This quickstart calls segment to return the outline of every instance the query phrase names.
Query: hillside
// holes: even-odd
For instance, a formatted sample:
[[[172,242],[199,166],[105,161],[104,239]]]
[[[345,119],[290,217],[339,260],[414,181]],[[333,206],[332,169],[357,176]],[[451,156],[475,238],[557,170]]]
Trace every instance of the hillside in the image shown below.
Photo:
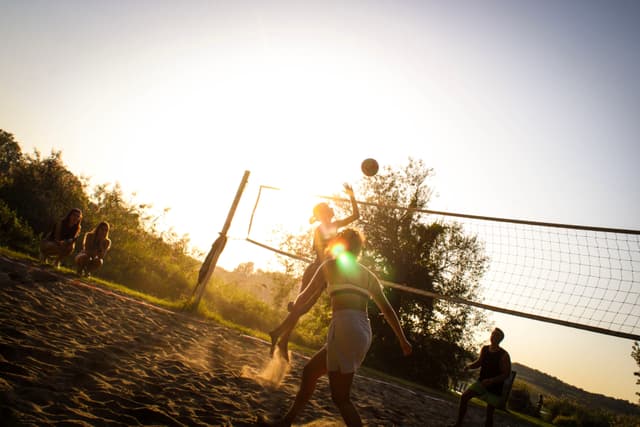
[[[517,381],[526,383],[529,387],[533,398],[540,393],[546,396],[553,396],[573,400],[586,407],[598,408],[621,414],[636,415],[640,416],[640,406],[631,403],[625,400],[613,398],[600,394],[591,393],[563,382],[555,377],[546,374],[539,371],[517,363],[513,363],[513,368],[517,373]]]

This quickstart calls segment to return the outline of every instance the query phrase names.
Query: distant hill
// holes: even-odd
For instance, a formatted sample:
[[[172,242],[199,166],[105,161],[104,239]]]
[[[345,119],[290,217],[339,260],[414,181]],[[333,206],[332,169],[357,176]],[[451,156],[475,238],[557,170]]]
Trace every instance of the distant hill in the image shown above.
[[[519,381],[527,384],[531,394],[532,400],[537,400],[537,395],[541,393],[545,396],[551,396],[573,400],[586,407],[597,408],[604,409],[615,413],[640,416],[640,406],[631,403],[625,400],[613,398],[600,394],[591,393],[566,383],[554,377],[541,372],[518,363],[513,363],[513,370],[517,371],[516,382],[516,388]]]

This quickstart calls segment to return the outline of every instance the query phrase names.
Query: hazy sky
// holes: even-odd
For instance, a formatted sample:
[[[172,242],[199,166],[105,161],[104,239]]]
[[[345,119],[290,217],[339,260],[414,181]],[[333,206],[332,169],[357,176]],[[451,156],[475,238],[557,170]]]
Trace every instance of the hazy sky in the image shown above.
[[[640,48],[640,3],[636,1],[486,1],[482,2],[372,1],[276,2],[254,1],[133,1],[60,1],[10,1],[0,4],[0,128],[13,133],[25,152],[63,150],[63,160],[74,173],[91,177],[92,184],[119,182],[127,195],[136,192],[135,200],[152,203],[159,209],[171,207],[164,224],[191,236],[194,245],[206,251],[221,229],[244,170],[252,171],[246,197],[241,203],[230,234],[243,237],[257,185],[267,184],[324,194],[339,192],[342,182],[360,180],[359,163],[365,157],[376,157],[382,165],[399,166],[412,156],[435,169],[433,209],[532,220],[640,229]],[[587,390],[637,401],[631,342],[507,317],[495,317],[508,334],[505,344],[514,359]],[[231,240],[219,262],[231,269],[239,262],[272,255],[239,240]]]

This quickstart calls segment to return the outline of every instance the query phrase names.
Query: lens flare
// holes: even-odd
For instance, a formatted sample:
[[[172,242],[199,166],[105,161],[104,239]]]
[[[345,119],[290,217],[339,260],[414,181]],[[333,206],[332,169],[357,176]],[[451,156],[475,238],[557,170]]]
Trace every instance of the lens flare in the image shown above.
[[[331,243],[328,249],[333,258],[336,259],[343,253],[346,251],[346,247],[344,243],[337,241],[339,242],[335,242]]]
[[[356,257],[351,253],[347,251],[343,251],[336,259],[336,262],[340,270],[347,272],[356,270],[357,262]]]
[[[341,241],[336,241],[329,244],[328,250],[331,255],[336,261],[336,263],[340,270],[346,272],[354,270],[357,264],[357,260],[355,256],[351,253],[347,251],[345,243]]]

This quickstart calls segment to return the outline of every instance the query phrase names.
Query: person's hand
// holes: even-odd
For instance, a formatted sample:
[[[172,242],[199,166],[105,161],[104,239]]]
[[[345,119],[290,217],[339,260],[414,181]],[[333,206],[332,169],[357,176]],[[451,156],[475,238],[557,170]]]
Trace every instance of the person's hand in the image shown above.
[[[402,351],[404,356],[408,356],[412,354],[412,346],[410,342],[405,338],[406,339],[401,340],[400,347],[401,345]]]
[[[343,184],[346,193],[351,197],[354,197],[354,193],[353,189],[350,184],[346,183]]]

